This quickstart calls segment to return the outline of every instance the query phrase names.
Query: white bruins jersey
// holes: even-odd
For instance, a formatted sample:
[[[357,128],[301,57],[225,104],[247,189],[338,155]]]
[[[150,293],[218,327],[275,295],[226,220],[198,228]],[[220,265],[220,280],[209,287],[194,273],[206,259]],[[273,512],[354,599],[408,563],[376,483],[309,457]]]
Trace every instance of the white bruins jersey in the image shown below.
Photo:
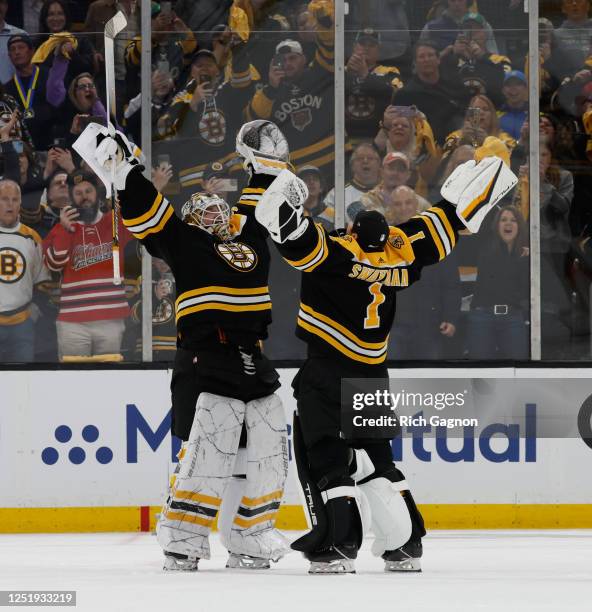
[[[12,325],[22,322],[29,317],[29,305],[32,299],[34,285],[50,278],[49,273],[43,265],[41,243],[41,238],[34,230],[20,223],[12,228],[0,227],[0,325]]]

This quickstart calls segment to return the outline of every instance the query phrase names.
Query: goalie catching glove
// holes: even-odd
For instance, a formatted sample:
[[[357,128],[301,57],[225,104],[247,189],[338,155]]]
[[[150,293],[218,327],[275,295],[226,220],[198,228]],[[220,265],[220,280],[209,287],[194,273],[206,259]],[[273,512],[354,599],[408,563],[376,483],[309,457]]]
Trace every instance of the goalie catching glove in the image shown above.
[[[73,145],[74,149],[91,168],[104,184],[109,198],[111,194],[111,183],[113,182],[116,190],[124,190],[127,176],[134,167],[140,166],[140,162],[133,154],[134,148],[125,135],[119,131],[112,132],[107,128],[95,123],[90,123],[85,129]],[[111,171],[111,165],[115,157],[116,163],[114,178]]]
[[[308,190],[305,183],[289,170],[285,169],[274,180],[261,197],[255,209],[255,216],[258,222],[268,230],[273,240],[281,244],[288,240],[294,240],[303,234],[307,226],[307,221],[304,216],[303,205],[308,196]]]
[[[489,212],[518,182],[517,177],[499,157],[487,157],[477,163],[473,160],[467,161],[456,168],[445,182],[441,189],[441,194],[444,199],[456,206],[457,214],[466,227],[474,234],[478,231],[483,220]]]
[[[277,125],[272,122],[264,120],[256,120],[244,124],[238,132],[236,140],[236,151],[242,157],[245,170],[258,174],[278,175],[289,166],[289,148],[287,140]]]

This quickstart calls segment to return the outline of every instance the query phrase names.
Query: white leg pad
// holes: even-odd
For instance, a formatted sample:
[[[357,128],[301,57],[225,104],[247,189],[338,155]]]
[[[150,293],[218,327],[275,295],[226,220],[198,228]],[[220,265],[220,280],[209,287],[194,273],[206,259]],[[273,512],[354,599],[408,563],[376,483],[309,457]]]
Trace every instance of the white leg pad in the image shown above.
[[[404,500],[399,490],[387,478],[379,477],[359,486],[365,495],[370,507],[372,516],[372,529],[375,535],[375,540],[372,546],[372,553],[376,556],[381,556],[385,551],[397,549],[405,544],[411,536],[412,526],[410,515]]]
[[[288,541],[275,527],[275,522],[282,497],[288,469],[287,436],[285,414],[279,396],[273,395],[246,403],[245,421],[247,430],[247,476],[244,491],[233,522],[229,539],[222,540],[231,552],[261,558],[277,560],[290,550]]]
[[[245,412],[245,404],[239,400],[202,392],[198,400],[194,421],[169,498],[164,507],[157,528],[157,539],[162,548],[167,551],[208,559],[210,554],[208,537],[214,520],[219,510],[226,487],[233,473]]]

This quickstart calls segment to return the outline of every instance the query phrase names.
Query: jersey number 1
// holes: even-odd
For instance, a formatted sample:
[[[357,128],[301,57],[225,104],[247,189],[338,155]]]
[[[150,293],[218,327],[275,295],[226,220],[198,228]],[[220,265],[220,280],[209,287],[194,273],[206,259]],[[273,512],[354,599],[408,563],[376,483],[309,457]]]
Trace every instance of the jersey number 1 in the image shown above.
[[[378,307],[385,302],[385,297],[382,291],[382,283],[375,282],[369,286],[369,290],[372,297],[372,301],[367,308],[367,314],[364,323],[364,329],[372,329],[380,327],[380,318],[378,314]]]

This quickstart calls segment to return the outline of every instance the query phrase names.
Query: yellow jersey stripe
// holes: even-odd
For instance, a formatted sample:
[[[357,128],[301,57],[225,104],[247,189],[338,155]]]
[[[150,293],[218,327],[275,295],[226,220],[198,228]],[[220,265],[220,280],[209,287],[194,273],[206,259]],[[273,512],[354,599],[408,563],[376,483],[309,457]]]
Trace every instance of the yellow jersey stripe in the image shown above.
[[[329,147],[333,147],[335,141],[334,136],[329,136],[318,142],[312,145],[299,149],[290,155],[292,161],[313,153],[315,153]]]
[[[297,320],[298,325],[307,331],[321,338],[340,352],[353,360],[369,364],[378,364],[384,362],[386,358],[386,350],[384,355],[379,357],[373,358],[366,357],[353,352],[339,343],[332,337],[323,331],[311,325],[299,318]]]
[[[326,247],[324,239],[324,235],[318,224],[314,224],[317,231],[318,237],[317,243],[311,252],[300,260],[291,260],[285,259],[287,263],[294,267],[306,266],[309,263],[316,257],[322,249]]]
[[[440,261],[445,257],[445,251],[443,245],[435,227],[432,221],[429,217],[420,215],[420,216],[414,218],[419,218],[423,220],[427,227],[434,243],[438,251]]]
[[[429,211],[435,213],[440,219],[445,229],[450,241],[453,248],[456,243],[455,233],[445,212],[440,208],[430,208]]]
[[[141,233],[133,233],[134,237],[138,239],[144,239],[147,235],[160,232],[174,213],[173,207],[169,206],[167,210],[164,214],[162,219],[156,226],[145,231]]]
[[[349,330],[329,317],[317,312],[307,305],[301,302],[300,307],[304,312],[335,329],[345,336],[354,343],[363,349],[377,350],[386,349],[387,342],[369,343],[364,341],[359,338]]]
[[[188,291],[181,294],[175,301],[175,306],[178,307],[180,302],[189,298],[212,293],[218,293],[230,295],[249,296],[261,295],[269,293],[269,286],[248,288],[235,288],[220,286],[208,286],[201,288]]]
[[[176,323],[184,316],[205,310],[219,310],[233,312],[243,312],[254,311],[271,310],[272,307],[271,302],[249,305],[239,305],[211,302],[207,302],[202,304],[184,309],[176,315]]]
[[[148,211],[140,216],[132,219],[124,219],[123,222],[125,226],[132,226],[139,225],[151,219],[157,212],[161,204],[164,196],[160,193],[158,193],[152,205]]]

